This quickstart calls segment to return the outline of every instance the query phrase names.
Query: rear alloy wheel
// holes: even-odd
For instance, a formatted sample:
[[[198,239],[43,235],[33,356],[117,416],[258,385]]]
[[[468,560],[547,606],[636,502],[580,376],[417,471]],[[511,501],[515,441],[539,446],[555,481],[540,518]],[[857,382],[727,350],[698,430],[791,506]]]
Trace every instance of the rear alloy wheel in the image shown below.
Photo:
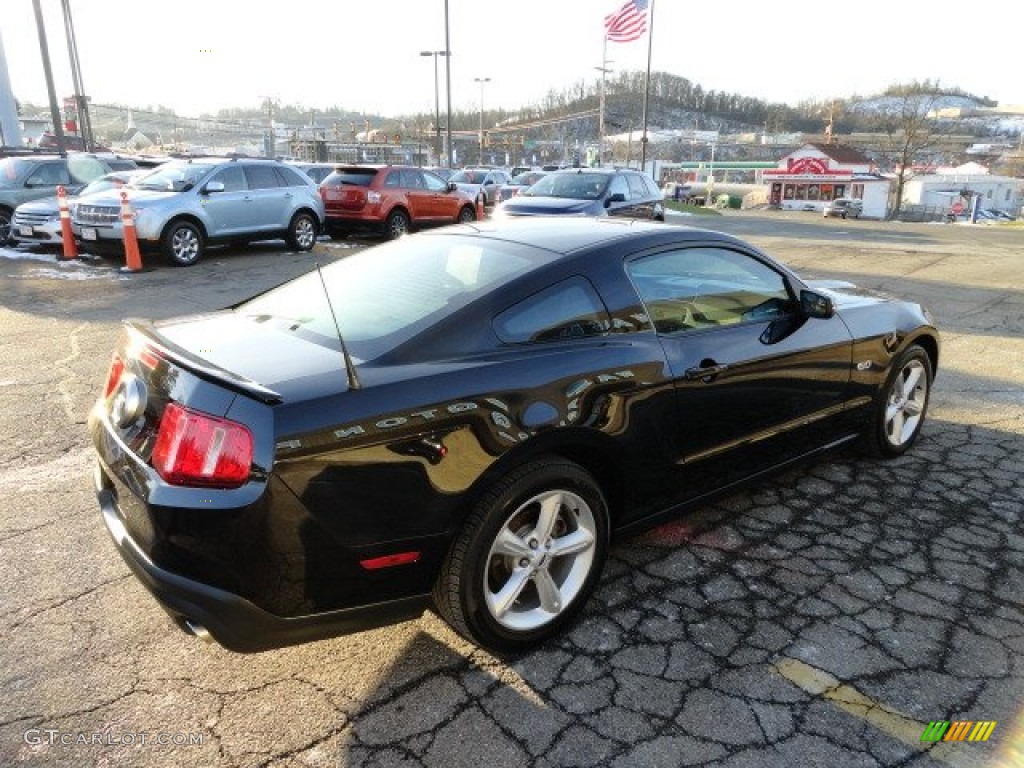
[[[869,437],[868,450],[881,457],[895,457],[907,451],[917,439],[925,419],[933,374],[930,358],[920,346],[910,345],[895,361],[877,405],[873,430]]]
[[[385,224],[385,234],[388,239],[397,239],[409,233],[411,225],[410,220],[407,214],[400,210],[394,210],[389,215]]]
[[[501,481],[479,503],[449,552],[434,590],[434,602],[440,614],[459,632],[482,647],[498,653],[521,653],[561,631],[576,616],[599,581],[608,545],[608,509],[600,489],[588,472],[570,461],[553,458],[524,465]]]
[[[300,212],[294,215],[289,226],[286,241],[289,247],[295,251],[308,251],[312,249],[317,239],[317,223],[312,215]]]
[[[466,223],[476,221],[477,219],[476,211],[473,206],[467,205],[460,210],[457,221],[460,223]]]
[[[174,222],[166,229],[162,239],[162,249],[165,256],[174,266],[191,266],[198,262],[203,252],[203,235],[197,226],[187,221]]]

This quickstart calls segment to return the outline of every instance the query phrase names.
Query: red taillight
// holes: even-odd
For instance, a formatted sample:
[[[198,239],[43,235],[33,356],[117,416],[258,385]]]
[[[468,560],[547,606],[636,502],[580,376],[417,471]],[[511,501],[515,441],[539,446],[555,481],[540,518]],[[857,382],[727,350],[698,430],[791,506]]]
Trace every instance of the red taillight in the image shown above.
[[[103,397],[109,397],[116,387],[124,371],[124,364],[122,359],[116,353],[112,358],[104,390]]]
[[[240,424],[191,410],[172,402],[167,405],[160,422],[159,431],[152,455],[152,464],[163,479],[173,485],[231,488],[242,486],[249,476],[253,455],[253,438],[249,429]]]

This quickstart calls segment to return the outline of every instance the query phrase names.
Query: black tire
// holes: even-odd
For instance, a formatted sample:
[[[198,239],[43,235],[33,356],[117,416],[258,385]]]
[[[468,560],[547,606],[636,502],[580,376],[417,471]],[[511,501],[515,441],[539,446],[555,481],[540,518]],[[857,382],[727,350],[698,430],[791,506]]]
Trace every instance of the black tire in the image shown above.
[[[437,612],[457,631],[475,644],[496,653],[521,653],[561,632],[577,616],[599,581],[608,547],[608,509],[600,488],[589,473],[577,464],[555,456],[520,466],[492,487],[478,502],[446,556],[432,594]]]
[[[204,249],[204,237],[198,226],[188,221],[176,221],[170,223],[165,230],[161,239],[161,249],[168,262],[176,266],[191,266],[195,264],[201,259]]]
[[[475,207],[470,205],[464,205],[460,211],[457,220],[460,223],[465,223],[472,222],[477,220],[477,213]]]
[[[411,231],[411,222],[409,216],[403,210],[397,209],[391,212],[387,218],[384,227],[384,233],[387,238],[391,240],[396,239],[405,235]]]
[[[13,211],[5,207],[0,207],[0,245],[5,245],[12,241],[11,233],[12,227]]]
[[[865,437],[866,441],[865,448],[870,454],[882,458],[891,458],[904,454],[916,442],[925,420],[933,376],[931,360],[925,350],[917,345],[910,345],[895,359],[882,389],[877,396],[871,426]]]
[[[292,218],[285,238],[288,246],[292,251],[304,252],[312,250],[316,242],[318,234],[318,222],[313,215],[303,212],[298,212]]]

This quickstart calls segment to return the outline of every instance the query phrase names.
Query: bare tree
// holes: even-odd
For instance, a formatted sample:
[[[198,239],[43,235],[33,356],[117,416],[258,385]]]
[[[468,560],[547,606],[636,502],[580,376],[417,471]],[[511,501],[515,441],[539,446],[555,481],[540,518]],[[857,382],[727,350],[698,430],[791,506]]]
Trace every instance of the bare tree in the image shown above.
[[[914,163],[926,161],[942,145],[949,130],[936,117],[942,94],[937,84],[927,82],[901,86],[894,86],[887,91],[887,100],[872,121],[874,131],[884,136],[877,151],[896,172],[896,186],[893,205],[888,217],[894,219],[899,215],[903,201],[903,192],[907,183],[914,175]]]

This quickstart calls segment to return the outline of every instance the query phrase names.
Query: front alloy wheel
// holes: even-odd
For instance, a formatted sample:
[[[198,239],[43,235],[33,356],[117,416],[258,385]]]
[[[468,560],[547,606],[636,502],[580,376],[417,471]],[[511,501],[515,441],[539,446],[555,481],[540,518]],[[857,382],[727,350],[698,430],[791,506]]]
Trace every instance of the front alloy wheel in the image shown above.
[[[521,466],[496,484],[479,502],[447,555],[434,591],[434,602],[439,613],[459,632],[480,646],[499,653],[523,652],[563,630],[581,609],[598,582],[606,554],[608,535],[608,510],[602,492],[592,476],[578,465],[555,456]]]
[[[870,448],[874,454],[884,457],[897,456],[907,451],[916,440],[924,423],[933,375],[931,361],[927,354],[920,346],[912,345],[905,350],[895,362],[885,385],[883,396],[878,405]]]
[[[164,254],[171,263],[178,266],[192,266],[201,258],[203,247],[203,237],[197,226],[189,222],[179,221],[168,228],[163,237],[163,248]]]

